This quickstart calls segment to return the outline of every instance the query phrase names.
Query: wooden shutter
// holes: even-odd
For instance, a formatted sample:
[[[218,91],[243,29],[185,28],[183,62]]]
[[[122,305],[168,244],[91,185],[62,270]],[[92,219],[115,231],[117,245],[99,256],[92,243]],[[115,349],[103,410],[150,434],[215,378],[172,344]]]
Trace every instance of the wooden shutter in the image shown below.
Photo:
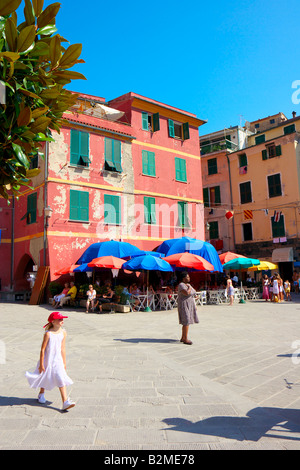
[[[204,207],[209,207],[210,203],[209,205],[209,188],[205,187],[207,188],[203,188],[203,197]]]
[[[111,208],[112,204],[111,195],[104,195],[104,222],[107,224],[112,222],[111,215]]]
[[[214,186],[215,192],[215,204],[221,204],[220,186],[216,186],[215,188]]]
[[[156,176],[155,165],[155,153],[153,152],[148,152],[148,175],[152,176]]]
[[[73,220],[81,220],[79,219],[80,211],[80,206],[79,191],[74,190],[70,190],[70,219]]]
[[[115,211],[113,215],[115,224],[118,225],[121,223],[121,209],[120,204],[121,200],[119,196],[112,196],[112,206],[114,207],[114,211]]]
[[[105,138],[105,161],[110,167],[114,167],[113,152],[113,140],[109,138]]]
[[[71,130],[71,143],[70,148],[71,146],[70,153],[70,163],[75,165],[79,165],[78,164],[80,157],[80,131],[72,129]]]
[[[148,113],[144,112],[142,112],[142,128],[143,130],[147,130],[147,131],[149,130],[148,125]]]
[[[175,137],[174,122],[173,120],[169,119],[168,119],[169,135],[171,137]]]
[[[268,158],[267,149],[263,149],[265,150],[262,150],[262,160],[267,160]]]
[[[279,146],[276,146],[276,156],[281,156],[282,154],[281,149],[281,145],[277,145]]]
[[[80,154],[79,156],[83,161],[85,163],[88,165],[90,163],[89,156],[89,133],[87,132],[80,132]]]
[[[159,131],[160,129],[159,113],[155,113],[154,115],[153,113],[152,120],[152,124],[153,132]]]
[[[86,191],[79,191],[79,220],[84,221],[89,221],[89,193]]]
[[[37,193],[32,193],[34,194],[29,195],[27,199],[27,224],[31,224],[36,222],[37,208]]]
[[[122,172],[121,159],[121,142],[118,140],[113,140],[113,157],[114,167],[117,172]]]
[[[179,158],[175,157],[175,179],[178,181],[180,181],[181,177],[181,173],[180,160]]]
[[[190,138],[189,127],[189,123],[187,122],[188,123],[183,123],[183,140],[188,140]]]

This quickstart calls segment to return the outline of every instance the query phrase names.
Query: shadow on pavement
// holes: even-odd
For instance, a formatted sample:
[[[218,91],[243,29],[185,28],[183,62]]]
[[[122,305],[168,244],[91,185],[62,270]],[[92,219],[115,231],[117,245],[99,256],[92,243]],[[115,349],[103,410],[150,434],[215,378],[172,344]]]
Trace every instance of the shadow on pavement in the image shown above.
[[[164,423],[171,427],[163,429],[165,430],[213,436],[242,441],[244,440],[257,441],[264,436],[269,438],[284,439],[296,441],[300,441],[300,410],[296,409],[268,408],[266,407],[258,407],[249,411],[246,417],[224,416],[217,416],[208,418],[195,422],[180,418],[168,418],[163,420]]]
[[[116,338],[115,341],[127,342],[132,343],[179,343],[179,340],[171,339],[164,339],[146,338],[134,338],[120,339]]]
[[[40,404],[37,400],[37,399],[28,398],[12,397],[0,396],[0,407],[5,406],[5,407],[10,406],[21,406],[42,407],[46,407],[60,412],[63,411],[59,408],[54,407],[48,405],[52,403],[48,401],[44,404]]]

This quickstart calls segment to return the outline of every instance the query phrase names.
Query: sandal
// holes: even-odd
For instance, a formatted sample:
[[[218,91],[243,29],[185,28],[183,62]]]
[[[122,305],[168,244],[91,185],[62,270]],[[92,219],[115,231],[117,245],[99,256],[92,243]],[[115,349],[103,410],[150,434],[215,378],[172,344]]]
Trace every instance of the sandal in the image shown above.
[[[192,341],[188,340],[186,341],[182,341],[184,344],[191,345],[193,344]]]

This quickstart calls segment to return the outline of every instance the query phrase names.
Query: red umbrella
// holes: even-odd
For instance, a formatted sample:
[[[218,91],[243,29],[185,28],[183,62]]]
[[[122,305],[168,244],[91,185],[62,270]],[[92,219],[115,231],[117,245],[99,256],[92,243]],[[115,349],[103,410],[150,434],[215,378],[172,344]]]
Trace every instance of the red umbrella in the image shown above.
[[[54,275],[58,276],[60,275],[72,273],[74,272],[72,271],[80,265],[73,264],[69,266],[56,271],[55,273],[54,271]]]
[[[225,264],[227,262],[233,260],[231,259],[242,258],[246,258],[245,256],[228,251],[228,252],[223,253],[219,255],[220,260],[222,264]]]
[[[199,270],[203,270],[214,271],[214,266],[201,256],[187,252],[182,253],[178,253],[168,256],[163,259],[173,266],[180,267],[185,268],[183,267]]]
[[[95,258],[87,265],[90,267],[108,268],[115,269],[120,269],[125,262],[125,260],[112,256],[102,256],[104,257]]]

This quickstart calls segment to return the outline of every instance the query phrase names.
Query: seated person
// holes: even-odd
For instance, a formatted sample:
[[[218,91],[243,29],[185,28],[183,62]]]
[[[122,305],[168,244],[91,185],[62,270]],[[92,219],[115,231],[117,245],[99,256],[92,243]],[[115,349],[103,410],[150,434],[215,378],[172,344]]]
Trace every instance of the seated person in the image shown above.
[[[92,311],[94,308],[94,304],[96,297],[96,291],[93,287],[93,285],[89,285],[89,289],[86,293],[86,294],[88,298],[86,304],[86,313],[90,312],[89,311],[89,307],[91,303],[91,305]]]
[[[138,287],[136,283],[135,283],[131,285],[129,291],[131,295],[130,303],[133,304],[133,310],[136,310],[138,305],[140,304],[140,300],[137,298],[140,294],[141,296],[141,291]]]
[[[99,310],[102,311],[102,304],[105,303],[111,303],[114,295],[114,291],[112,290],[110,286],[107,286],[107,291],[106,293],[99,297],[97,297],[97,304],[95,305],[95,309],[99,304]]]
[[[70,288],[69,285],[69,283],[65,283],[65,287],[64,288],[60,294],[56,295],[53,297],[53,301],[52,306],[57,307],[58,307],[59,304],[61,299],[66,296]]]
[[[74,283],[75,282],[70,282],[70,288],[68,291],[67,295],[60,300],[60,302],[59,307],[62,308],[65,303],[70,300],[75,300],[77,293],[77,289]]]

